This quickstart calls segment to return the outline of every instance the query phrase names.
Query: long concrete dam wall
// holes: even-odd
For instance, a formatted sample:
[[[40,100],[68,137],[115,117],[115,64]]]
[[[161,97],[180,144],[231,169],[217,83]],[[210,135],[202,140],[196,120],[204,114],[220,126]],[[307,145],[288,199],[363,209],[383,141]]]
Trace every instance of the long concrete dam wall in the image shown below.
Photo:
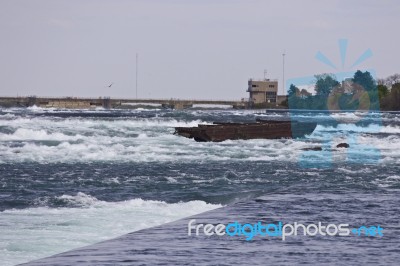
[[[246,107],[246,102],[240,101],[209,100],[191,100],[169,99],[132,99],[96,98],[85,98],[63,97],[35,97],[0,97],[0,106],[5,107],[26,107],[35,106],[47,108],[60,108],[83,109],[102,107],[107,109],[114,108],[119,108],[131,104],[159,104],[164,107],[176,109],[181,109],[191,107],[195,104],[229,105],[235,108],[242,108]]]

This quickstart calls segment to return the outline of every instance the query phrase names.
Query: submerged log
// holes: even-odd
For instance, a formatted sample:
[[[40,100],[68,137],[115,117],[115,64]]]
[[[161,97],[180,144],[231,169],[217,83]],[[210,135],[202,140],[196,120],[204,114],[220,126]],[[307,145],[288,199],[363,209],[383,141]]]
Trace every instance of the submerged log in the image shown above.
[[[310,147],[304,148],[301,150],[308,151],[322,151],[322,147],[320,146],[316,146],[318,147]]]

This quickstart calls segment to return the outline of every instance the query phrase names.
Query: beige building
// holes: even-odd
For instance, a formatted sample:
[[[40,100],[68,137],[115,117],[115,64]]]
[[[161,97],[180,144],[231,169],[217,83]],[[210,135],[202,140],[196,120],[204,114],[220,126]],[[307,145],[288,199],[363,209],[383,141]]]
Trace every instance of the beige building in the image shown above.
[[[276,80],[265,79],[261,80],[257,80],[249,79],[248,84],[248,88],[247,92],[249,92],[249,102],[253,104],[272,103],[277,103],[278,81]]]

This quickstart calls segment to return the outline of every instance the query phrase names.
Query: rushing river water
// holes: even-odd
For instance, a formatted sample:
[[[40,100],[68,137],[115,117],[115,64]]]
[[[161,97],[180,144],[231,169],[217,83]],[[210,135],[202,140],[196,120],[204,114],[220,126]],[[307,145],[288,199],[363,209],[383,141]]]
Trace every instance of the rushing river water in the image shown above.
[[[365,212],[365,221],[383,221],[389,236],[399,231],[398,210],[394,212],[393,206],[399,206],[400,186],[400,113],[376,113],[366,116],[361,113],[318,113],[312,112],[292,113],[290,117],[300,121],[315,121],[319,124],[312,134],[301,140],[286,139],[278,140],[230,140],[218,143],[198,143],[190,139],[173,135],[175,126],[189,126],[216,121],[253,121],[257,118],[270,119],[289,119],[288,112],[263,112],[228,110],[186,110],[182,111],[160,110],[60,110],[29,108],[25,109],[1,109],[0,114],[0,256],[3,265],[12,265],[51,255],[178,219],[224,206],[275,195],[306,195],[307,199],[292,212],[287,208],[286,217],[299,217],[299,213],[307,213],[316,200],[328,199],[333,202],[348,201],[341,206],[342,212],[336,211],[336,219],[344,218],[346,223],[356,223],[351,216],[341,214],[370,206],[364,202],[378,202],[382,212]],[[336,143],[349,142],[350,149],[335,149]],[[304,151],[304,148],[322,146],[323,151]],[[400,253],[398,244],[392,251]]]

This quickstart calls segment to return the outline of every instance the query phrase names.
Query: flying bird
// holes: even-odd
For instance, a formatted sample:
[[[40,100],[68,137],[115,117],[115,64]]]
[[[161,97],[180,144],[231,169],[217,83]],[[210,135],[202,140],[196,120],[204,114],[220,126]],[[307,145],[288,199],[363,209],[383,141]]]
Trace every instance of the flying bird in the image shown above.
[[[113,82],[109,85],[108,86],[110,89],[111,87],[114,83]]]

